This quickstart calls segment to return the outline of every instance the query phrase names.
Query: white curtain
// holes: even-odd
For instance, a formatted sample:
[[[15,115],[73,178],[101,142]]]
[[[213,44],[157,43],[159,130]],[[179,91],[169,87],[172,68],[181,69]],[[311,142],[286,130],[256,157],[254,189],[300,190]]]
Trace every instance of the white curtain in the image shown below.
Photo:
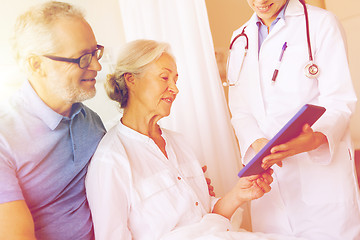
[[[229,114],[217,67],[212,39],[204,0],[119,0],[119,4],[124,28],[125,40],[129,41],[142,38],[168,42],[176,59],[179,74],[178,87],[180,91],[174,104],[170,116],[161,120],[161,126],[180,132],[185,135],[187,141],[191,144],[201,163],[208,166],[207,176],[211,177],[217,195],[221,196],[235,184],[240,166],[240,157],[235,137],[231,126]]]

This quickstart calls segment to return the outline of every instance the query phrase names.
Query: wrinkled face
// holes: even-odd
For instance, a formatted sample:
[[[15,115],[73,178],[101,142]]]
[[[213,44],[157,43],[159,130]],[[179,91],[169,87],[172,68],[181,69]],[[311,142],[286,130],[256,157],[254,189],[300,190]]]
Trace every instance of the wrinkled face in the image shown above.
[[[44,63],[46,75],[46,79],[40,83],[40,86],[43,91],[47,91],[46,98],[50,98],[50,102],[56,100],[60,102],[71,103],[80,102],[95,96],[96,91],[95,87],[97,72],[101,70],[101,66],[95,56],[88,67],[89,68],[81,69],[78,64],[74,63],[56,61],[49,59],[44,59]],[[59,42],[56,51],[52,55],[60,57],[71,58],[78,58],[84,54],[90,53],[96,49],[97,45],[96,39],[90,26],[85,20],[76,18],[63,18],[58,21],[53,28]]]
[[[143,73],[135,77],[134,99],[139,103],[138,106],[140,105],[142,109],[138,109],[148,115],[164,117],[169,115],[172,104],[176,97],[179,91],[176,84],[178,78],[177,67],[173,57],[166,53],[163,53],[160,58],[156,61],[152,63],[145,69]]]
[[[270,26],[271,24],[276,18],[278,14],[281,10],[285,4],[287,0],[247,0],[247,1],[249,5],[266,26]]]

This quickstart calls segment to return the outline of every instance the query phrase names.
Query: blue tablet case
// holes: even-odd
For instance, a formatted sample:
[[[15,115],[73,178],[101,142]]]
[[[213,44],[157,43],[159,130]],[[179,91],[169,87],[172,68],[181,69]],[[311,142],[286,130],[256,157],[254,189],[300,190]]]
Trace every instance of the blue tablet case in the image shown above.
[[[322,116],[325,111],[324,107],[306,104],[293,116],[275,136],[262,148],[246,166],[242,168],[238,175],[239,177],[243,177],[258,174],[263,172],[264,170],[261,166],[263,158],[270,154],[271,148],[275,146],[286,142],[296,137],[301,133],[303,125],[307,123],[311,126]]]

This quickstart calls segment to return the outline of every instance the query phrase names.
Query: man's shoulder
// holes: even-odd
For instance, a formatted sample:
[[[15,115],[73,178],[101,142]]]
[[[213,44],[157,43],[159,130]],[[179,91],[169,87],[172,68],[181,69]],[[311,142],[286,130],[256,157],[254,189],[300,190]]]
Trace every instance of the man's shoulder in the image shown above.
[[[99,115],[94,111],[84,104],[82,103],[80,103],[83,111],[84,111],[85,114],[84,114],[86,122],[89,122],[104,130],[105,132],[105,128],[101,119]]]
[[[12,109],[9,105],[4,103],[0,103],[0,122],[7,120],[8,117],[13,115],[12,113]]]
[[[100,119],[99,115],[94,111],[90,108],[84,104],[83,103],[79,103],[84,111],[85,111],[88,116],[89,114],[89,116],[94,118],[98,118]]]
[[[10,127],[17,123],[23,119],[23,112],[15,105],[9,100],[7,100],[1,103],[0,104],[0,134],[4,131],[8,131]]]

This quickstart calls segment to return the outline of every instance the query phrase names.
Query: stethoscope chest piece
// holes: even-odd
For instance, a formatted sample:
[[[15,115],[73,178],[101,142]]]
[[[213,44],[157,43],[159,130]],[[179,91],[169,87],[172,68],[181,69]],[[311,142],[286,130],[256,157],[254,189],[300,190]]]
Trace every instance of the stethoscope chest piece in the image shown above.
[[[311,78],[316,78],[319,74],[319,69],[317,65],[312,62],[314,61],[311,61],[305,66],[304,70],[304,74],[305,72],[306,77]]]

